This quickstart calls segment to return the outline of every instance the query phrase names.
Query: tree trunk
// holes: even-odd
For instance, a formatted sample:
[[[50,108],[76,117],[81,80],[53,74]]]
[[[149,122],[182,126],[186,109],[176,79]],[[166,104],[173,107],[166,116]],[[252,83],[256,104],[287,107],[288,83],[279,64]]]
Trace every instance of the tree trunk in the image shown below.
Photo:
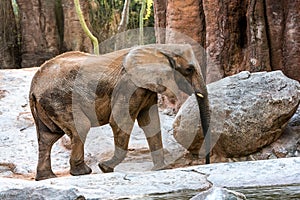
[[[172,0],[158,1],[156,0],[154,5],[156,29],[159,27],[167,27],[167,34],[163,34],[156,32],[157,42],[163,42],[166,35],[166,43],[180,43],[185,40],[183,35],[188,35],[200,44],[206,48],[207,56],[207,83],[216,81],[226,76],[232,75],[244,70],[252,72],[260,71],[281,70],[288,76],[300,81],[299,65],[300,61],[300,0],[280,0],[276,1],[268,0],[238,0],[210,1],[190,0],[186,1]]]
[[[227,0],[223,1],[203,1],[206,23],[207,27],[206,32],[206,41],[208,56],[208,73],[207,82],[214,82],[226,76],[234,74],[245,69],[245,68],[242,64],[244,61],[244,52],[247,47],[247,20],[246,16],[247,6],[245,0],[240,0],[234,1]]]
[[[247,17],[247,36],[248,44],[245,59],[244,65],[248,71],[254,72],[261,71],[269,71],[271,70],[269,50],[269,43],[267,35],[267,28],[265,16],[265,2],[262,0],[249,0],[248,6]]]
[[[63,11],[64,15],[64,51],[69,51],[74,50],[87,52],[92,53],[92,44],[89,38],[84,32],[82,28],[75,9],[74,1],[72,0],[62,0]],[[80,6],[82,10],[86,23],[90,29],[90,26],[91,28],[89,21],[89,5],[88,1],[84,1],[80,0]]]
[[[59,54],[59,36],[55,18],[55,1],[24,0],[20,0],[18,3],[20,14],[20,26],[22,39],[21,42],[21,54],[22,61],[21,65],[24,69],[24,67],[29,67],[38,66],[50,58],[58,54]]]
[[[283,72],[288,76],[299,81],[300,81],[300,72],[299,74],[300,68],[300,1],[298,0],[286,0],[288,1],[284,1],[285,9],[284,7],[285,12],[285,16],[286,16],[284,29],[283,36],[284,41],[283,46],[283,63],[284,67]],[[276,63],[273,64],[276,65]]]
[[[0,69],[16,68],[20,67],[18,39],[17,28],[12,6],[11,1],[5,0],[4,1],[0,1],[0,34],[1,32],[0,39]]]
[[[270,62],[273,70],[281,70],[289,77],[300,81],[299,65],[300,61],[300,25],[300,1],[287,0],[277,0],[279,1],[266,0],[265,3],[266,18],[268,30],[269,45],[270,51]]]
[[[156,42],[160,44],[164,44],[165,42],[165,38],[166,30],[165,32],[166,26],[166,16],[167,4],[167,0],[154,0],[154,10],[155,26],[155,30]]]
[[[268,35],[270,47],[270,60],[272,67],[273,70],[282,70],[284,69],[283,58],[283,46],[284,40],[283,36],[285,21],[285,16],[283,8],[285,3],[286,3],[286,0],[279,0],[275,2],[272,0],[266,0],[266,17],[268,29]]]
[[[206,34],[205,25],[205,18],[203,13],[202,0],[189,0],[185,1],[179,0],[175,0],[171,1],[168,1],[167,7],[166,22],[166,43],[188,43],[192,45],[193,49],[201,67],[202,72],[205,79],[206,71],[206,67],[205,44],[205,32]]]
[[[118,33],[120,33],[126,31],[128,22],[129,20],[129,12],[130,4],[130,0],[125,0],[122,12],[121,19],[121,20],[118,27]]]

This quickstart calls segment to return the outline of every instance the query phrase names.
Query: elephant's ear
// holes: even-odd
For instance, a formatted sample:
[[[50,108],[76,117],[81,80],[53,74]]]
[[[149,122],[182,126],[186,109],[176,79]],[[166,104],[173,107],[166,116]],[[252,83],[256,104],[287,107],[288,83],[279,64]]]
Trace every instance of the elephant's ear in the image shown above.
[[[167,88],[171,90],[176,95],[178,88],[174,80],[174,72],[175,62],[172,57],[171,52],[165,51],[159,48],[155,48],[155,46],[142,46],[133,49],[129,53],[124,59],[123,66],[130,78],[136,86],[148,89],[154,92],[162,93],[166,91]]]

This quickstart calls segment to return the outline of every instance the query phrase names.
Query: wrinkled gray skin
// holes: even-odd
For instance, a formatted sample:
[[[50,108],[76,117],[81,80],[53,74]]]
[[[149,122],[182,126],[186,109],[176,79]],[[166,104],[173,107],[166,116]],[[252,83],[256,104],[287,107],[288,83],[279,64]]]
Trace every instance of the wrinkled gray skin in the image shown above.
[[[176,94],[176,90],[181,90],[190,95],[194,93],[199,94],[198,99],[201,117],[201,122],[205,133],[207,132],[209,123],[209,113],[207,89],[201,74],[199,65],[194,55],[190,45],[152,45],[142,46],[130,49],[126,49],[99,56],[92,55],[80,52],[69,52],[58,56],[44,63],[33,77],[29,96],[31,109],[36,125],[38,140],[38,147],[39,155],[37,169],[36,180],[41,180],[56,177],[51,168],[50,152],[53,144],[66,133],[71,140],[70,174],[75,175],[82,175],[91,173],[91,169],[84,163],[84,142],[87,134],[91,127],[104,125],[109,123],[113,130],[115,150],[112,158],[99,164],[100,169],[104,172],[112,172],[115,166],[122,162],[127,153],[130,134],[135,119],[144,131],[149,145],[154,166],[153,170],[162,169],[165,165],[157,105],[157,93],[162,93],[168,96]]]

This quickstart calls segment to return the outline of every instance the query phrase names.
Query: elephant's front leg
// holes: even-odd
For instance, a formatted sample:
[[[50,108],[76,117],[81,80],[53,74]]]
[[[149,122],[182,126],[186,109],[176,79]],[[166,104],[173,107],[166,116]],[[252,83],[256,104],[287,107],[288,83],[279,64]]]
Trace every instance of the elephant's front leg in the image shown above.
[[[114,154],[112,158],[106,161],[102,162],[98,164],[99,167],[104,173],[113,172],[115,167],[125,159],[128,149],[128,145],[130,137],[130,134],[133,127],[133,122],[126,122],[129,127],[127,131],[122,130],[118,125],[113,118],[111,118],[110,123],[110,125],[113,131],[115,148]]]
[[[154,165],[153,170],[158,170],[162,169],[166,167],[166,165],[164,161],[164,156],[162,140],[158,110],[157,104],[154,104],[154,105],[147,107],[140,111],[140,112],[137,118],[139,126],[142,128],[146,136],[147,140],[151,153],[152,158]]]

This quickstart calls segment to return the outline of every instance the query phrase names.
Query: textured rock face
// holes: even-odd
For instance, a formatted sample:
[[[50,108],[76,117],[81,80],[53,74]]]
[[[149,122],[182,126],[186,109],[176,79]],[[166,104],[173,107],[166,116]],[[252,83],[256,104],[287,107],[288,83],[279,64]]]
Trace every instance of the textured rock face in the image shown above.
[[[211,125],[212,143],[215,152],[219,155],[227,157],[240,157],[257,151],[261,148],[277,140],[281,135],[288,121],[297,109],[300,97],[300,86],[298,82],[290,79],[283,75],[282,71],[251,73],[245,71],[233,76],[229,77],[208,85],[209,95],[211,106]],[[190,97],[182,107],[175,119],[174,126],[174,135],[176,140],[186,148],[190,148],[190,140],[192,140],[194,135],[200,138],[199,141],[203,141],[203,137],[200,131],[202,129],[197,128],[198,131],[193,132],[190,130],[195,130],[198,118],[198,111],[195,99]]]

